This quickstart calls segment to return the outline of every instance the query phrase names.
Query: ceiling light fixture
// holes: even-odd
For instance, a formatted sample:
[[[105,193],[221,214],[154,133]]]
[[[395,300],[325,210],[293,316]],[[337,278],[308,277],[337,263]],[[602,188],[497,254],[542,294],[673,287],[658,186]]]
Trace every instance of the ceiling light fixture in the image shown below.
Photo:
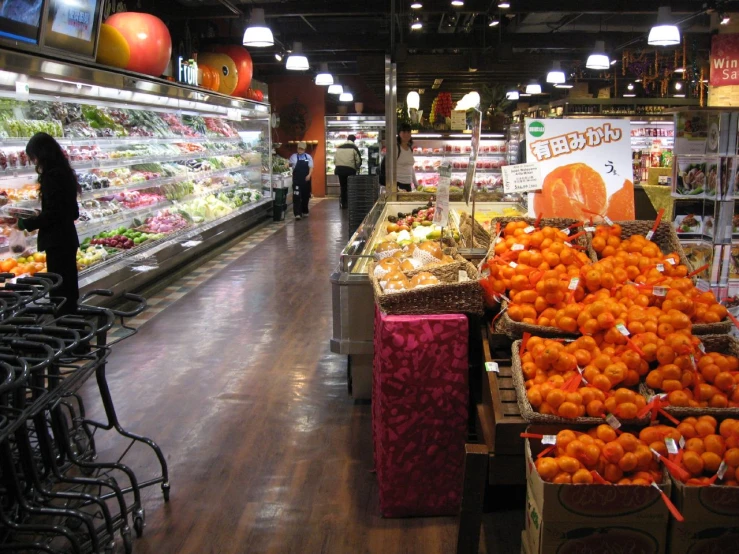
[[[520,97],[529,97],[533,95],[529,93],[520,93]]]
[[[411,25],[411,29],[414,30],[419,30],[423,27],[423,23],[419,17],[415,17],[412,22]]]
[[[533,95],[537,95],[542,93],[542,89],[540,84],[539,84],[535,81],[531,81],[526,87],[526,93],[529,94]]]
[[[420,107],[420,94],[416,91],[411,91],[407,94],[406,101],[408,111],[413,109],[418,110]]]
[[[283,60],[283,54],[280,52],[275,52],[274,56],[277,61],[280,62]]]
[[[721,25],[727,25],[730,23],[731,19],[729,14],[725,13],[720,13],[719,16],[719,20]]]
[[[679,68],[675,68],[674,71],[676,73],[685,73],[686,69],[683,67],[677,67]]]
[[[243,45],[249,47],[270,47],[274,45],[274,40],[272,32],[265,22],[265,13],[263,8],[253,8],[251,11],[251,16],[249,24],[245,31],[243,38]]]
[[[499,25],[500,22],[499,19],[493,16],[489,16],[488,21],[488,26],[490,27],[494,27],[498,25]]]
[[[627,88],[629,91],[633,91],[635,87],[634,86],[632,83],[629,83],[627,87]]]
[[[625,93],[624,92],[623,97],[636,97],[636,94],[632,93]]]
[[[680,81],[676,81],[674,85],[675,90],[680,91],[683,89],[683,83]]]
[[[342,92],[339,98],[340,103],[341,102],[349,102],[353,101],[353,95],[351,92],[345,91],[346,92]]]
[[[459,7],[464,6],[464,0],[452,0],[451,3],[451,5],[455,7]]]
[[[658,8],[658,15],[656,24],[651,29],[648,38],[648,44],[654,46],[673,46],[679,44],[681,40],[679,28],[672,22],[671,8],[668,6],[663,6]]]
[[[618,59],[614,59],[610,61],[610,65],[615,65],[618,61]]]
[[[320,70],[315,79],[315,84],[319,86],[329,86],[333,84],[334,80],[332,75],[329,71],[327,62],[323,62],[320,66]]]
[[[561,68],[561,65],[559,61],[554,61],[551,69],[547,75],[546,80],[547,83],[558,84],[565,83],[566,79],[565,75]]]
[[[517,100],[520,98],[520,94],[518,90],[511,90],[506,93],[506,99],[509,100]]]
[[[556,84],[555,83],[554,88],[563,89],[572,89],[575,85],[570,82],[564,82],[566,83],[562,83]]]
[[[307,58],[302,51],[302,42],[294,42],[292,51],[288,57],[286,63],[286,69],[300,71],[305,71],[309,69],[309,63]]]
[[[605,53],[605,45],[604,41],[596,41],[593,52],[589,56],[586,63],[586,68],[597,70],[607,70],[610,66],[610,62],[609,58]]]
[[[498,2],[498,8],[505,9],[510,8],[510,2],[504,0]]]
[[[421,9],[423,6],[421,2],[415,1],[410,4],[411,9]]]
[[[343,87],[342,85],[338,83],[338,78],[334,78],[334,84],[330,85],[328,88],[327,92],[330,94],[337,95],[341,95],[343,92]]]

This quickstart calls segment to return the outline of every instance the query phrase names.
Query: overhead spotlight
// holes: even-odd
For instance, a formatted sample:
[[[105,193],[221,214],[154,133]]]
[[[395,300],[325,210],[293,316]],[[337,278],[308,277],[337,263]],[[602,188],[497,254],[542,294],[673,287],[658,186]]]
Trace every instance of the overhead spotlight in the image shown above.
[[[421,2],[415,1],[410,4],[411,9],[421,9],[423,6]]]
[[[414,30],[418,30],[422,29],[423,25],[422,21],[419,17],[415,17],[411,25],[411,29]]]
[[[681,39],[679,30],[672,20],[672,15],[670,6],[663,6],[658,8],[658,15],[656,24],[651,29],[648,38],[648,44],[654,46],[672,46],[680,44]]]
[[[554,61],[551,69],[547,75],[546,82],[554,84],[560,84],[565,82],[566,78],[564,73],[561,68],[561,65],[559,61]]]
[[[294,42],[292,51],[286,61],[286,69],[291,70],[304,71],[309,69],[309,63],[307,57],[303,54],[302,47],[302,42]]]
[[[488,16],[488,26],[490,27],[494,27],[500,24],[500,20],[496,17],[492,16]]]
[[[726,13],[720,13],[719,16],[719,20],[721,25],[728,25],[730,22],[730,15]]]
[[[274,56],[277,61],[280,62],[283,60],[283,54],[280,52],[275,52]]]
[[[614,59],[610,61],[610,65],[614,65],[618,63],[618,59]]]
[[[531,81],[526,87],[526,93],[530,95],[537,95],[542,93],[542,89],[540,84],[539,84],[535,81]]]
[[[605,53],[605,45],[604,41],[596,41],[595,44],[594,51],[589,56],[586,63],[586,68],[597,70],[607,70],[610,66],[610,62],[609,58]]]
[[[520,96],[520,94],[518,90],[511,90],[506,93],[506,99],[509,100],[519,100]]]
[[[350,92],[346,91],[340,94],[339,101],[342,102],[349,102],[353,101],[353,94]]]
[[[676,81],[674,85],[675,90],[678,91],[682,91],[684,87],[682,81]]]
[[[334,80],[332,75],[329,71],[327,62],[323,62],[320,66],[320,70],[316,76],[315,80],[315,84],[319,86],[329,86],[333,84]]]
[[[676,73],[685,73],[686,69],[683,67],[677,67],[679,68],[675,68],[674,71]]]
[[[270,28],[266,25],[264,8],[253,8],[251,14],[250,22],[244,33],[242,45],[252,47],[269,47],[274,45],[273,33]]]
[[[452,0],[451,3],[451,5],[455,7],[459,7],[464,6],[464,0]]]
[[[635,81],[633,82],[640,83],[642,82],[642,79],[635,79]]]
[[[498,2],[498,8],[505,9],[511,8],[510,7],[510,2],[503,0]]]
[[[563,89],[572,89],[574,86],[574,84],[570,82],[563,82],[565,83],[554,84],[554,88]]]
[[[632,83],[629,83],[627,87],[627,88],[629,91],[633,91],[635,87],[634,86]]]

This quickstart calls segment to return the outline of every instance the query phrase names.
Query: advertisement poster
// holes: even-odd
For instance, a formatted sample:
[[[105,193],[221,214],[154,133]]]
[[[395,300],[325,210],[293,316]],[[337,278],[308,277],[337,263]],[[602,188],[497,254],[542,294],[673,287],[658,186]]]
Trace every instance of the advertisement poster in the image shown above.
[[[735,85],[739,84],[739,34],[717,34],[712,37],[711,51],[710,56],[710,85],[715,87],[720,86]]]
[[[18,41],[36,44],[38,41],[38,37],[43,4],[43,0],[0,0],[0,36]]]
[[[49,0],[48,22],[45,34],[44,45],[87,56],[92,56],[94,52],[94,39],[101,0],[76,0],[72,3],[68,0]]]
[[[527,163],[538,163],[542,181],[542,191],[529,193],[528,197],[529,215],[533,216],[573,218],[582,221],[590,220],[599,221],[608,218],[613,221],[634,219],[634,193],[629,120],[592,119],[525,119]]]

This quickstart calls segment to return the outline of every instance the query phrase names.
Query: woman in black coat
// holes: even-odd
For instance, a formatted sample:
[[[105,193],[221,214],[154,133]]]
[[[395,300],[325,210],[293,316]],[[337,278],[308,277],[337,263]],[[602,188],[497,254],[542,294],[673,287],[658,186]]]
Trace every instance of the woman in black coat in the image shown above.
[[[25,149],[30,161],[36,165],[36,170],[39,175],[41,206],[41,211],[34,217],[19,220],[18,227],[29,232],[38,229],[37,249],[46,252],[47,271],[61,276],[63,280],[62,284],[52,292],[52,296],[63,297],[65,301],[58,313],[62,315],[75,312],[78,304],[79,294],[76,256],[79,245],[75,222],[79,217],[77,197],[82,191],[76,176],[56,139],[45,133],[37,133],[31,139]]]

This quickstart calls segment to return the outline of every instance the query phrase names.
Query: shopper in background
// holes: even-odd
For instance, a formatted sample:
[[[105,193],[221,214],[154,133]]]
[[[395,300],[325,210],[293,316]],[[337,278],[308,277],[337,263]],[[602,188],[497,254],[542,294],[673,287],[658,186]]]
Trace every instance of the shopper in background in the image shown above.
[[[30,231],[38,230],[37,249],[46,252],[47,271],[62,276],[62,284],[52,292],[52,297],[63,297],[65,301],[59,310],[60,315],[76,313],[79,297],[76,255],[79,245],[79,241],[74,222],[79,218],[77,196],[82,192],[76,176],[56,139],[45,133],[37,133],[31,138],[26,147],[26,152],[30,161],[35,164],[40,187],[41,210],[36,216],[18,220],[18,226],[21,230]]]
[[[397,189],[409,192],[414,188],[418,186],[414,168],[415,162],[412,149],[413,143],[411,136],[411,127],[407,124],[400,124],[399,131],[397,139],[398,149],[396,164],[396,175]]]
[[[356,139],[355,135],[349,135],[346,142],[337,147],[334,163],[335,167],[335,175],[339,176],[340,186],[340,207],[343,209],[347,207],[347,197],[348,177],[352,175],[356,175],[360,169],[362,164],[362,159],[359,150],[355,144]]]
[[[293,210],[296,221],[309,215],[309,202],[312,191],[311,181],[314,165],[312,157],[305,152],[306,148],[306,143],[302,141],[297,144],[297,152],[290,157],[289,164],[293,170]]]

